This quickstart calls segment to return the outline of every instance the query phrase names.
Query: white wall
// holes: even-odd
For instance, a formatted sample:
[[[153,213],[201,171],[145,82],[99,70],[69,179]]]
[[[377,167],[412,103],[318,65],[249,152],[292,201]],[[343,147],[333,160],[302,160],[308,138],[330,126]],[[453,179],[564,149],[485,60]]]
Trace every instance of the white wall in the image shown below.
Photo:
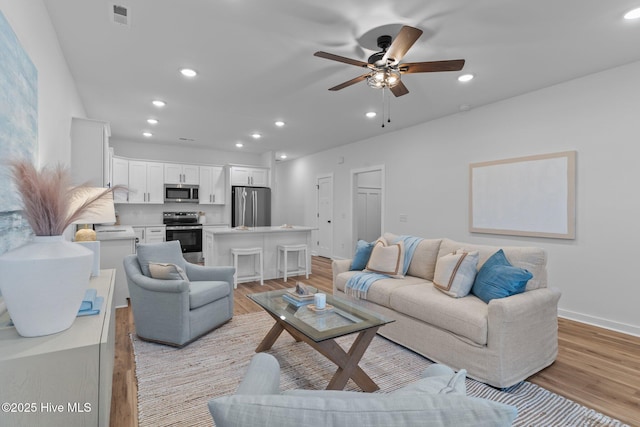
[[[640,107],[640,61],[631,64],[410,128],[312,155],[293,161],[279,163],[276,168],[276,180],[280,194],[288,195],[276,202],[275,223],[282,222],[315,225],[315,179],[318,174],[334,172],[334,257],[350,257],[352,252],[350,170],[384,163],[386,180],[385,229],[394,233],[419,235],[425,237],[445,237],[482,244],[540,246],[548,251],[549,285],[561,289],[560,315],[640,336],[640,319],[637,303],[640,299],[640,279],[637,273],[636,252],[640,235],[640,199],[637,188],[640,178],[637,118]],[[468,232],[468,167],[470,163],[569,150],[577,150],[577,216],[575,240],[566,240],[475,234]],[[408,222],[399,222],[399,214],[407,214]],[[338,157],[344,157],[344,163],[338,164]]]
[[[60,47],[57,36],[52,25],[45,5],[39,0],[20,1],[10,0],[0,0],[0,9],[5,16],[37,69],[38,75],[38,161],[40,165],[61,163],[69,165],[70,161],[70,129],[72,117],[85,117],[85,112],[74,81]]]

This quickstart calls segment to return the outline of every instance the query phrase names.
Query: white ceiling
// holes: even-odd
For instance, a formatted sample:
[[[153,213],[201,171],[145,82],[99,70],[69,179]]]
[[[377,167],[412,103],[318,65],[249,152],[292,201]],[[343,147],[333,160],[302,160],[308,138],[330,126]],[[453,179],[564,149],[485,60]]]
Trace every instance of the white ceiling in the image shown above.
[[[640,60],[640,21],[622,20],[623,13],[640,6],[640,0],[431,0],[322,0],[115,0],[116,4],[128,7],[130,27],[112,23],[111,0],[44,0],[89,117],[110,122],[114,139],[185,145],[178,138],[194,139],[189,144],[233,151],[237,142],[243,142],[247,153],[284,152],[291,158],[375,136],[459,112],[463,104],[473,108],[617,66]],[[391,124],[381,128],[382,91],[370,88],[363,82],[334,93],[326,89],[364,73],[360,68],[312,56],[319,50],[366,61],[382,26],[398,28],[400,23],[417,27],[425,32],[402,61],[411,62],[465,58],[464,71],[403,75],[403,81],[411,93],[391,100]],[[190,81],[178,74],[181,67],[195,68],[200,74]],[[477,77],[469,83],[459,83],[456,78],[465,71]],[[167,106],[160,110],[150,105],[153,98],[165,99]],[[370,109],[379,113],[373,121],[363,116]],[[273,125],[275,119],[287,122],[282,129]],[[160,121],[154,126],[145,123],[150,116]],[[250,135],[256,131],[264,136],[256,142]],[[154,133],[150,140],[142,136],[144,129]]]

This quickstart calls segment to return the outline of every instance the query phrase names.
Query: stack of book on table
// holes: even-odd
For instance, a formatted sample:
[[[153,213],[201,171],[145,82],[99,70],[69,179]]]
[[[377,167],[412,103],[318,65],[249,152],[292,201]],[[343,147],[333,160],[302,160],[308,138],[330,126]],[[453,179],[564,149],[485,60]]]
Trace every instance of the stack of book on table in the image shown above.
[[[303,295],[298,293],[296,288],[288,289],[286,293],[282,295],[283,300],[292,305],[296,307],[300,307],[314,302],[314,295],[317,291],[317,289],[310,286],[305,286],[308,293]]]

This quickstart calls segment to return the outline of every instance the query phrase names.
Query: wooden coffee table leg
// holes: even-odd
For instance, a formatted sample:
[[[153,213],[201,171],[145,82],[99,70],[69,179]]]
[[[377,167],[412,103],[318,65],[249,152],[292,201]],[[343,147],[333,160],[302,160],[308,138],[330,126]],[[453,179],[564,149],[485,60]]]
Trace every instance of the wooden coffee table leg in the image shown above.
[[[276,322],[266,335],[258,346],[255,351],[256,353],[266,351],[270,349],[284,330],[285,330],[280,322],[276,321]]]
[[[334,340],[325,341],[312,346],[338,366],[338,367],[327,388],[329,390],[342,390],[346,385],[350,377],[364,392],[372,392],[380,389],[377,385],[358,365],[361,359],[376,333],[379,328],[372,328],[359,333],[347,354]]]

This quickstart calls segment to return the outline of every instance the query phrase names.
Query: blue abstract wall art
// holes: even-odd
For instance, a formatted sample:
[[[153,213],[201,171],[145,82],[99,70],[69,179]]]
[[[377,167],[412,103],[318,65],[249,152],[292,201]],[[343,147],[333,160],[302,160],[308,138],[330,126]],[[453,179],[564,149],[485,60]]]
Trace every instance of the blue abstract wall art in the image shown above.
[[[38,112],[37,70],[2,12],[0,12],[0,254],[25,243],[31,237],[31,229],[22,216],[19,196],[12,182],[6,162],[11,159],[26,158],[35,162],[37,150]]]

